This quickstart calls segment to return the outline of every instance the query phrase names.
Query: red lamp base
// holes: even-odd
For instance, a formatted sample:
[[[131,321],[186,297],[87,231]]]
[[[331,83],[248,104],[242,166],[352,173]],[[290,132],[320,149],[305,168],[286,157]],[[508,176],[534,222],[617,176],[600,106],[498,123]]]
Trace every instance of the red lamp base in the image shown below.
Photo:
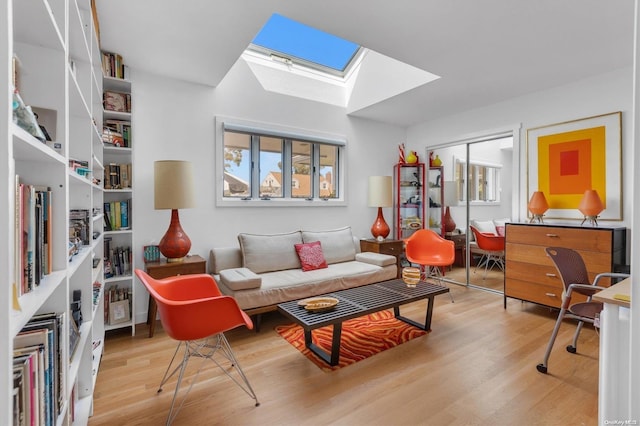
[[[383,215],[381,207],[378,207],[378,212],[377,217],[371,228],[371,232],[374,238],[380,241],[384,240],[390,233],[390,229],[388,225],[385,221]]]
[[[455,230],[456,228],[456,224],[451,215],[450,214],[449,206],[447,206],[445,212],[444,218],[443,221],[445,232],[451,232]]]
[[[172,209],[170,226],[161,240],[159,244],[159,249],[162,255],[163,255],[167,258],[167,262],[181,262],[189,252],[191,245],[191,241],[182,228],[179,221],[178,209]]]

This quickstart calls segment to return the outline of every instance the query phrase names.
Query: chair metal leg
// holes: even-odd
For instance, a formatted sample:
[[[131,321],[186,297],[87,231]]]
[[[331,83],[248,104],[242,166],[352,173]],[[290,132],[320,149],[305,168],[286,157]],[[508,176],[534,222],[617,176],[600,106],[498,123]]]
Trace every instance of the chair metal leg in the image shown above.
[[[447,284],[444,282],[441,270],[441,267],[435,266],[426,266],[426,272],[424,276],[425,281],[427,277],[433,277],[441,286],[449,288]],[[454,298],[450,290],[449,295],[452,303],[454,302]]]
[[[162,380],[158,392],[162,392],[162,386],[179,370],[178,378],[166,424],[170,425],[176,417],[186,400],[187,396],[195,383],[204,366],[206,358],[212,361],[243,390],[255,401],[255,406],[260,406],[257,397],[246,376],[240,366],[224,334],[221,333],[203,340],[180,342],[174,354]],[[175,407],[178,394],[187,364],[192,357],[202,358],[202,362],[184,395],[178,407]],[[181,362],[170,374],[169,371],[179,349],[184,344],[185,351]],[[227,370],[214,356],[218,353],[231,364]],[[232,371],[234,368],[237,372],[239,378],[233,376]]]
[[[572,345],[567,346],[566,348],[568,352],[572,353],[576,353],[577,349],[577,344],[580,333],[582,328],[584,324],[584,321],[579,321],[573,338]]]
[[[563,307],[560,311],[553,330],[552,334],[548,343],[542,363],[537,365],[537,370],[542,373],[547,373],[547,367],[549,358],[556,338],[560,327],[567,309]]]

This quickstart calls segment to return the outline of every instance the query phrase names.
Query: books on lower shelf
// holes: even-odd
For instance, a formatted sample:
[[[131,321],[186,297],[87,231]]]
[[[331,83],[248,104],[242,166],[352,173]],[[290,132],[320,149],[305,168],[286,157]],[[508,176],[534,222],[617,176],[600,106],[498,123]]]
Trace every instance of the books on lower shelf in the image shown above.
[[[52,206],[52,192],[50,188],[45,186],[22,183],[16,175],[15,202],[15,278],[14,276],[18,296],[29,292],[39,285],[44,277],[52,272]]]
[[[117,285],[112,285],[106,289],[105,293],[104,306],[105,310],[104,315],[104,320],[106,324],[113,325],[123,323],[130,321],[131,319],[132,305],[132,292],[131,288],[121,287]]]
[[[130,219],[131,211],[131,199],[127,199],[127,200],[107,202],[103,203],[104,209],[104,231],[114,231],[131,229]]]
[[[104,144],[107,146],[114,146],[131,148],[131,121],[112,119],[105,119],[103,126],[103,135],[102,139]]]
[[[64,313],[48,313],[34,316],[14,339],[13,366],[13,417],[15,425],[55,425],[64,405],[63,372],[63,354],[64,330],[66,318]]]

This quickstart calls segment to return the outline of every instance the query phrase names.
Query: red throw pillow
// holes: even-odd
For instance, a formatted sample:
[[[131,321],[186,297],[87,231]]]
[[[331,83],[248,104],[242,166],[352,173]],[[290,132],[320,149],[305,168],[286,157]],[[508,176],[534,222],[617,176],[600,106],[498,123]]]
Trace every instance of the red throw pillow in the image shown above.
[[[320,241],[313,242],[302,244],[294,244],[297,253],[302,266],[303,272],[319,269],[327,268],[328,266],[324,257]]]

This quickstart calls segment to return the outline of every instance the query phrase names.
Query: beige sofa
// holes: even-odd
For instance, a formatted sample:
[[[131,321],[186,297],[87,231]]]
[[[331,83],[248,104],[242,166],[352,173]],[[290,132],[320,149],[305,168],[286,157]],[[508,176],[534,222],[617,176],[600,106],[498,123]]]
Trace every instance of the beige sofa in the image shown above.
[[[360,252],[359,240],[353,237],[351,229],[347,227],[339,229],[324,231],[298,231],[281,234],[249,234],[243,233],[238,235],[239,246],[214,248],[210,250],[209,272],[213,275],[223,293],[234,297],[241,308],[251,315],[276,310],[278,303],[315,296],[340,290],[387,280],[395,278],[397,273],[396,258],[388,255],[368,252]],[[295,245],[313,242],[319,241],[327,267],[304,272]]]

